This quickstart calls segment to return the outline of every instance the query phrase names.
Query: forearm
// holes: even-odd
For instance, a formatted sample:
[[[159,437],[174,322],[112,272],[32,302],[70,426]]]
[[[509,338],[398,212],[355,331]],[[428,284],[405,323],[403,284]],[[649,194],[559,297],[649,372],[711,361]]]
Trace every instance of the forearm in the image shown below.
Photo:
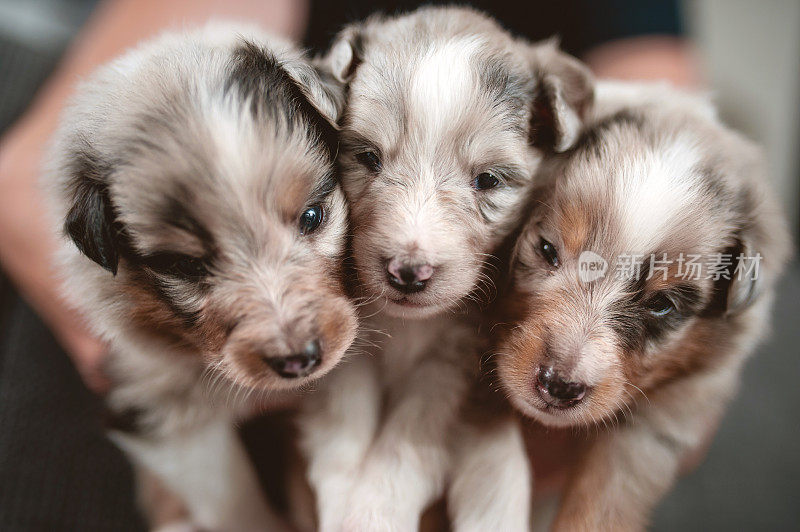
[[[695,49],[688,40],[674,36],[652,35],[633,37],[604,43],[590,50],[583,58],[597,77],[628,80],[668,81],[679,86],[694,87],[703,85],[703,81]]]

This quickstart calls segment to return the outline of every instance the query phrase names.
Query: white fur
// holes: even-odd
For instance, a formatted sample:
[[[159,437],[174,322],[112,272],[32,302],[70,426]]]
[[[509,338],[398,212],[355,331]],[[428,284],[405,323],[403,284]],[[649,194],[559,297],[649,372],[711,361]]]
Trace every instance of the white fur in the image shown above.
[[[532,476],[522,435],[517,421],[513,419],[502,419],[487,427],[468,427],[457,435],[455,461],[451,483],[448,490],[448,507],[454,518],[453,529],[462,532],[479,532],[494,530],[511,532],[516,531],[522,532],[530,529],[532,494]]]
[[[374,361],[366,357],[355,357],[344,362],[326,379],[324,388],[306,401],[301,419],[302,438],[301,445],[309,459],[307,477],[316,495],[319,531],[338,530],[348,510],[348,497],[352,490],[361,463],[368,450],[376,432],[380,413],[381,396]],[[345,389],[349,393],[339,393]]]
[[[411,114],[408,119],[415,124],[424,135],[422,142],[427,146],[433,146],[438,140],[464,111],[475,88],[475,70],[472,64],[474,56],[487,43],[477,35],[434,43],[418,61],[412,72],[409,92],[411,96],[409,107]]]
[[[700,159],[699,149],[688,138],[678,138],[657,154],[651,153],[638,154],[627,160],[619,162],[615,175],[605,177],[617,190],[616,194],[627,199],[620,207],[619,217],[625,224],[622,233],[626,238],[622,250],[634,250],[652,249],[657,246],[667,227],[691,206],[696,204],[700,195],[700,185],[694,175],[695,167]],[[685,176],[686,178],[676,180],[676,176]]]
[[[378,361],[365,357],[356,357],[337,368],[324,383],[326,387],[307,404],[303,421],[305,449],[310,461],[308,477],[316,493],[321,530],[414,530],[424,508],[443,492],[450,461],[447,438],[455,424],[467,381],[464,376],[476,355],[462,350],[463,340],[472,335],[462,327],[455,327],[449,318],[437,317],[428,320],[407,322],[397,319],[367,321],[368,326],[383,325],[396,342],[375,335],[368,340],[385,343],[385,350]],[[381,422],[381,389],[385,395],[387,412]]]
[[[218,531],[243,532],[265,530],[282,530],[287,529],[265,504],[259,484],[230,419],[221,418],[200,426],[196,430],[155,442],[116,432],[110,433],[111,439],[142,465],[152,471],[156,471],[169,488],[183,497],[195,524],[203,528]]]

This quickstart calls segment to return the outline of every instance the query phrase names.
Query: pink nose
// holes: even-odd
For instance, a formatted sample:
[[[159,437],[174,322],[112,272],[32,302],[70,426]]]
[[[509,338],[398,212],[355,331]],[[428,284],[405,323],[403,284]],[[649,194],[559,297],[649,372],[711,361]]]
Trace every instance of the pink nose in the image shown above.
[[[434,272],[434,268],[428,264],[407,264],[393,257],[386,265],[387,277],[389,284],[396,289],[405,293],[413,293],[423,291],[427,282],[432,276]]]

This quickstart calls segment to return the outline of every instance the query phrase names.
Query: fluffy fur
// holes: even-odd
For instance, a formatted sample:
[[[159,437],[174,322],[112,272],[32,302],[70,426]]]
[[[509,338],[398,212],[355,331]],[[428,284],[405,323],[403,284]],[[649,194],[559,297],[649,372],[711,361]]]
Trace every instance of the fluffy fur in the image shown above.
[[[345,199],[333,164],[338,142],[334,124],[342,102],[337,86],[323,83],[317,71],[296,50],[254,28],[215,23],[196,31],[166,34],[136,48],[99,71],[80,88],[56,139],[52,169],[46,177],[55,201],[55,212],[67,235],[61,261],[70,298],[110,346],[109,371],[114,383],[108,398],[113,438],[136,462],[152,470],[184,500],[196,525],[209,530],[251,530],[281,527],[267,507],[233,429],[233,421],[255,408],[271,391],[295,389],[326,373],[337,363],[356,336],[355,309],[343,292],[340,276],[347,229]]]
[[[496,354],[498,377],[515,407],[546,426],[605,426],[586,453],[567,490],[555,523],[556,530],[643,530],[652,509],[673,483],[682,457],[700,444],[734,392],[743,362],[766,329],[773,286],[788,253],[785,227],[768,188],[760,152],[752,144],[720,124],[707,100],[663,87],[612,83],[598,84],[595,112],[574,149],[542,166],[542,184],[534,194],[530,213],[514,249],[511,287],[503,300],[506,316]],[[585,395],[563,405],[553,400],[541,370],[550,367],[564,385],[585,387]],[[609,263],[606,275],[590,282],[581,279],[581,253],[589,250]],[[640,275],[631,278],[615,275],[616,258],[635,254],[645,257]],[[762,256],[757,279],[736,276],[736,255]],[[707,265],[698,279],[677,270],[680,256],[699,255]],[[650,262],[650,254],[673,261],[667,269]],[[718,254],[733,254],[734,265],[724,265]],[[705,277],[716,269],[726,275]]]
[[[481,343],[465,311],[473,300],[489,299],[491,287],[484,267],[494,250],[513,227],[543,150],[564,150],[577,137],[581,116],[593,97],[587,70],[549,43],[533,47],[513,39],[491,19],[475,11],[461,8],[427,8],[397,17],[376,16],[341,31],[325,61],[333,75],[347,85],[347,108],[341,121],[343,185],[351,207],[353,253],[364,313],[369,355],[349,361],[324,382],[324,390],[309,401],[303,421],[303,446],[309,461],[308,478],[316,493],[321,530],[407,530],[416,528],[422,510],[443,491],[454,458],[471,468],[463,441],[524,456],[512,421],[497,424],[498,447],[491,444],[492,436],[457,425],[458,415],[477,372]],[[453,492],[466,499],[451,501],[460,530],[516,529],[522,521],[502,501],[516,499],[516,492],[485,499],[465,481]],[[394,262],[413,265],[426,276],[423,290],[401,290],[390,278]],[[522,478],[509,483],[505,468],[498,468],[496,480],[483,477],[484,483],[504,492],[528,485],[527,468],[509,471]]]

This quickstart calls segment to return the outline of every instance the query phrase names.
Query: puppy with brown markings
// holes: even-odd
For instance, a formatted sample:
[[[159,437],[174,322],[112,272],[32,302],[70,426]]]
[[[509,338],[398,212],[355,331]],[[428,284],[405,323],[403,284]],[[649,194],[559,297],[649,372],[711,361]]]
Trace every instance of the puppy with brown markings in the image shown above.
[[[327,84],[296,49],[251,27],[212,23],[199,30],[164,35],[138,47],[100,70],[80,89],[57,136],[52,168],[47,177],[66,236],[62,256],[69,298],[85,312],[95,330],[110,343],[109,373],[114,383],[108,397],[113,439],[140,465],[156,474],[187,505],[193,525],[212,530],[276,530],[282,526],[269,510],[234,430],[234,422],[252,411],[275,390],[295,390],[331,370],[356,337],[355,308],[345,296],[340,278],[347,228],[347,209],[334,164],[338,143],[335,124],[342,100],[336,84]]]
[[[342,121],[341,176],[351,209],[353,257],[362,292],[365,328],[388,335],[372,334],[369,356],[354,358],[326,379],[322,392],[310,398],[302,425],[309,480],[316,494],[321,530],[415,530],[424,507],[442,494],[454,456],[453,444],[468,450],[470,437],[484,438],[479,432],[457,430],[457,420],[472,378],[476,377],[481,345],[468,312],[474,299],[488,298],[491,286],[484,268],[492,253],[517,222],[526,189],[543,153],[539,148],[558,151],[568,148],[580,132],[580,117],[593,97],[587,69],[549,43],[532,48],[514,39],[489,17],[468,8],[426,8],[398,17],[375,16],[341,31],[325,60],[333,76],[347,85],[347,105]],[[520,508],[528,505],[528,470],[522,466],[496,486],[504,494],[484,502],[498,506],[496,513],[476,502],[479,494],[451,505],[459,529],[527,528],[524,516],[506,511],[508,500],[519,500]],[[497,448],[525,459],[521,438],[515,429],[497,425]]]
[[[744,361],[766,329],[773,287],[788,254],[785,226],[768,189],[760,152],[749,142],[720,124],[708,101],[663,87],[610,83],[598,84],[595,112],[575,148],[542,166],[543,184],[536,192],[529,217],[515,246],[510,290],[504,299],[509,324],[503,325],[496,358],[498,377],[515,407],[541,424],[552,426],[602,426],[567,487],[555,524],[557,530],[643,530],[652,509],[674,482],[681,458],[701,444],[734,392]]]

